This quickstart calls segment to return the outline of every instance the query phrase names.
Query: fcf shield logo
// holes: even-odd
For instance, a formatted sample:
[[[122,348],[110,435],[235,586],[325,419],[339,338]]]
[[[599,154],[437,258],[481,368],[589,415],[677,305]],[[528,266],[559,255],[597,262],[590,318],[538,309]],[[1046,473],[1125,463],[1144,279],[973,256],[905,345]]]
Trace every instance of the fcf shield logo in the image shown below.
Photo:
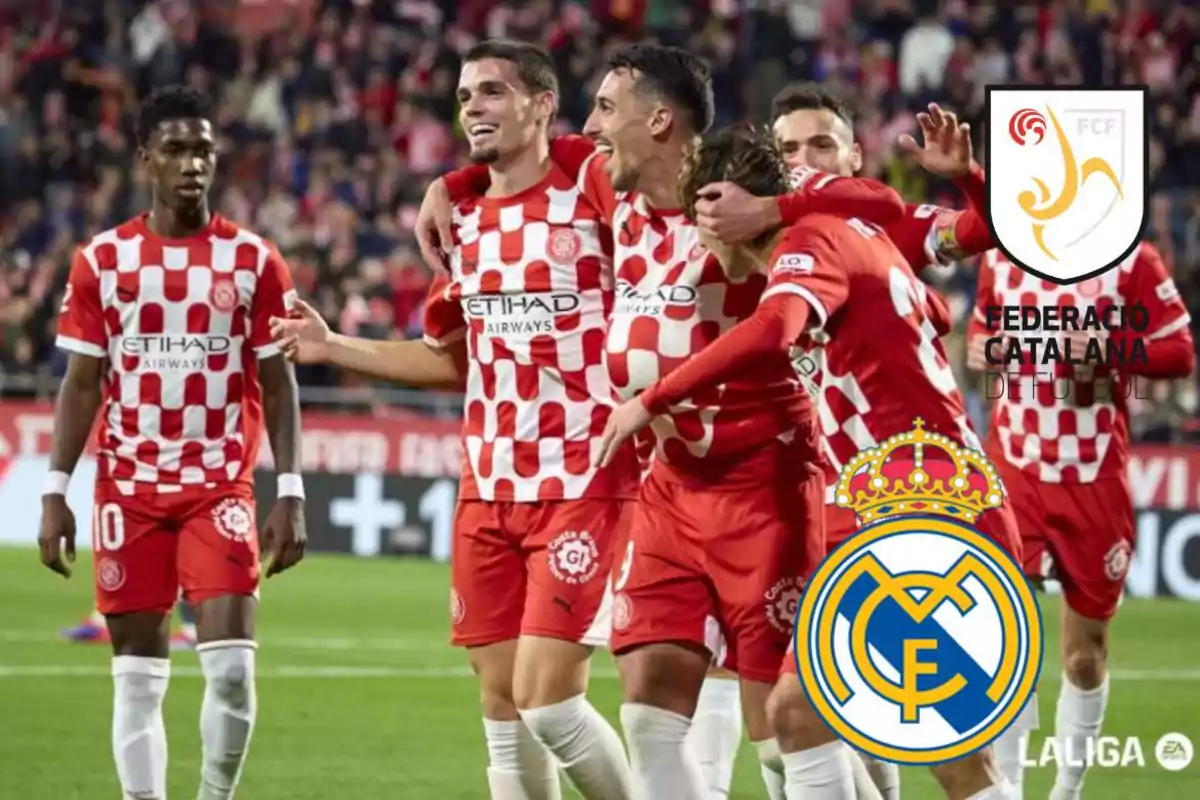
[[[1148,209],[1148,142],[1146,134],[1147,90],[1143,87],[1078,91],[1075,87],[986,87],[988,219],[994,239],[1007,256],[1030,273],[1059,284],[1073,283],[1103,273],[1123,261],[1139,243]]]

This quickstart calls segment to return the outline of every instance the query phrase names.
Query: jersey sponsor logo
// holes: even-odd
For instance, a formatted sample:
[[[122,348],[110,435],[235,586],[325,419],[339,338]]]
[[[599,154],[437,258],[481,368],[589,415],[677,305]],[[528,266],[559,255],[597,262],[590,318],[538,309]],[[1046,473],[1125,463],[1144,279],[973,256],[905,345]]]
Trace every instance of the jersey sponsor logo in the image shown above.
[[[581,584],[586,583],[596,576],[600,568],[599,550],[593,538],[588,531],[565,531],[551,541],[547,549],[549,568],[555,578],[569,584]]]
[[[658,316],[672,308],[676,309],[696,305],[699,295],[695,287],[684,285],[664,285],[644,289],[622,280],[618,280],[615,289],[616,298],[614,314],[634,316]]]
[[[988,219],[994,239],[1007,256],[1033,275],[1062,285],[1104,273],[1120,263],[1137,247],[1148,211],[1148,140],[1146,135],[1147,89],[1121,88],[1064,91],[1065,87],[1019,87],[991,86],[986,91],[988,182]]]
[[[249,540],[253,531],[253,518],[249,505],[245,500],[238,498],[225,498],[212,509],[212,518],[218,532],[224,537],[233,541],[243,543]]]
[[[879,759],[907,765],[926,765],[952,760],[987,747],[1016,720],[1034,693],[1043,656],[1043,634],[1036,600],[1020,566],[1009,554],[971,525],[979,515],[1004,503],[1004,495],[993,465],[982,453],[960,446],[945,436],[925,431],[920,419],[913,428],[855,456],[843,469],[835,489],[836,504],[854,511],[864,528],[826,558],[811,579],[801,602],[794,633],[797,670],[816,711],[835,732],[856,748]]]
[[[784,578],[775,583],[764,595],[765,609],[767,620],[780,633],[790,634],[802,594],[803,584],[802,579],[792,578]]]
[[[193,335],[125,335],[118,338],[118,350],[122,355],[139,358],[137,368],[141,371],[202,371],[207,370],[210,356],[228,355],[233,350],[233,340],[230,336],[197,334]]]
[[[239,302],[239,293],[235,282],[230,278],[217,278],[213,283],[209,293],[209,303],[218,312],[227,314],[232,312],[237,306]]]
[[[815,263],[813,256],[806,254],[787,254],[779,258],[776,262],[773,268],[774,272],[786,274],[813,274]]]
[[[582,238],[577,231],[567,228],[558,228],[550,232],[547,244],[547,253],[551,261],[561,265],[574,265],[582,250]]]
[[[477,295],[462,298],[462,306],[466,317],[482,324],[482,333],[487,336],[520,338],[538,335],[553,335],[556,330],[555,321],[558,317],[578,313],[582,306],[582,301],[578,294],[564,292],[533,293],[493,295]]]

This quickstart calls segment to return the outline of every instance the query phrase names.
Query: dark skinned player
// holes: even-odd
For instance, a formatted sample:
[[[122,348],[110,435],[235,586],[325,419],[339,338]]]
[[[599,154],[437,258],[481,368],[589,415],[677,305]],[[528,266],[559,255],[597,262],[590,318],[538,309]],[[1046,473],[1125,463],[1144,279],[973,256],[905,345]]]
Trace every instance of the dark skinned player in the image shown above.
[[[141,106],[137,122],[139,155],[153,182],[152,209],[85,242],[74,254],[60,316],[57,344],[71,356],[57,401],[51,467],[44,490],[40,553],[43,565],[68,578],[75,555],[76,521],[65,501],[67,485],[99,414],[97,483],[91,521],[97,606],[106,618],[113,649],[113,753],[124,797],[161,800],[166,796],[166,737],[161,709],[169,678],[169,621],[179,593],[196,609],[197,651],[206,683],[200,718],[203,752],[199,800],[233,797],[255,721],[255,626],[260,566],[252,474],[265,427],[278,472],[278,498],[262,530],[267,578],[296,564],[304,555],[303,487],[299,474],[300,419],[295,375],[271,339],[269,318],[288,314],[295,297],[287,267],[274,245],[209,211],[208,194],[216,168],[216,145],[208,99],[188,88],[157,89]]]

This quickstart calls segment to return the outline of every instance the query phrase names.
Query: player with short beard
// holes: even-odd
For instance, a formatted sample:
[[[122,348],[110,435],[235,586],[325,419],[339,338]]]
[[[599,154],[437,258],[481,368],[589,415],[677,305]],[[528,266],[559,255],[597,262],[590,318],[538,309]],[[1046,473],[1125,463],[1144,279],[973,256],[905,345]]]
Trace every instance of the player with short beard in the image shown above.
[[[579,137],[562,137],[551,144],[554,159],[580,173],[580,184],[611,219],[617,241],[618,296],[607,346],[609,369],[621,393],[633,392],[648,370],[670,370],[674,352],[686,353],[733,321],[724,315],[752,308],[762,287],[756,280],[725,275],[696,239],[697,232],[676,209],[679,169],[697,131],[706,128],[712,115],[708,72],[690,55],[672,48],[636,46],[615,54],[586,128],[601,152]],[[647,613],[677,618],[669,629],[631,631],[628,618],[614,634],[613,648],[629,651],[620,657],[629,700],[622,714],[640,786],[679,797],[725,796],[730,772],[703,780],[682,749],[709,651],[720,649],[706,614],[721,615],[734,640],[730,646],[742,677],[764,688],[759,703],[747,698],[747,722],[764,764],[764,777],[781,793],[783,779],[762,703],[778,671],[780,652],[768,656],[774,635],[755,628],[770,626],[772,591],[785,606],[788,592],[775,585],[798,579],[804,555],[783,566],[766,558],[758,576],[734,588],[730,572],[681,569],[675,602],[683,607],[667,611],[662,596],[642,601]],[[746,461],[746,448],[784,423],[804,431],[805,403],[788,365],[782,367],[778,392],[742,403],[734,386],[724,395],[734,407],[720,413],[705,399],[696,410],[679,409],[679,432],[658,431],[659,447],[640,509],[664,505],[705,518],[687,528],[700,530],[700,541],[678,530],[683,521],[661,519],[634,527],[635,542],[620,573],[652,587],[655,553],[638,554],[637,537],[649,529],[662,529],[662,541],[642,545],[706,549],[722,537],[746,536],[747,520],[725,509],[734,522],[705,511],[705,502],[721,505],[737,494],[737,474],[763,469],[767,486],[789,456],[768,445],[760,464]],[[756,198],[752,201],[768,220],[822,206],[888,219],[902,210],[898,196],[875,183],[833,180],[785,198]],[[792,498],[790,513],[758,525],[764,540],[795,524],[791,541],[816,542],[820,530],[803,517],[804,500]],[[729,479],[723,490],[687,495],[688,476],[707,475],[706,486],[717,472]],[[478,169],[446,176],[456,194],[480,191]],[[430,192],[421,216],[437,231],[437,200]],[[650,490],[680,494],[673,502],[645,501]],[[714,439],[705,442],[705,431],[716,413]],[[703,437],[691,454],[684,442],[693,436]],[[728,439],[732,426],[743,426],[741,439]],[[714,592],[726,598],[719,610],[711,605]],[[785,579],[771,572],[775,567],[795,573]],[[740,736],[740,719],[732,732],[734,747]],[[750,598],[769,572],[772,580]],[[670,674],[674,685],[653,678]],[[798,453],[805,443],[802,433],[795,443]],[[673,307],[659,312],[660,298]],[[429,231],[422,222],[417,231],[422,237]],[[668,641],[692,642],[684,648]],[[774,505],[765,501],[757,514]]]
[[[273,244],[209,211],[208,193],[216,168],[216,141],[208,99],[189,88],[168,86],[153,93],[138,110],[139,156],[153,183],[151,210],[92,238],[73,256],[56,342],[71,355],[56,406],[51,469],[44,494],[40,543],[42,563],[67,577],[74,557],[75,519],[65,500],[67,484],[100,411],[93,536],[97,607],[104,614],[113,649],[113,754],[124,797],[166,800],[167,746],[162,710],[170,673],[168,618],[181,590],[196,612],[197,654],[206,683],[200,714],[202,758],[199,800],[225,800],[234,796],[256,720],[255,637],[260,571],[253,476],[264,424],[279,475],[278,500],[266,520],[262,535],[269,577],[296,564],[304,554],[303,488],[299,474],[300,415],[294,375],[270,335],[269,318],[287,314],[294,293],[288,268]]]
[[[1128,471],[1131,446],[1128,401],[1139,376],[1153,380],[1187,378],[1196,368],[1190,313],[1154,245],[1143,241],[1113,270],[1073,284],[1057,285],[1027,273],[996,249],[987,253],[981,263],[976,304],[969,332],[968,368],[1006,372],[1008,384],[994,401],[987,449],[1015,509],[1024,544],[1024,572],[1038,584],[1051,577],[1062,584],[1061,647],[1063,671],[1054,729],[1062,754],[1050,800],[1078,800],[1083,790],[1088,742],[1099,737],[1109,694],[1108,647],[1110,621],[1118,610],[1135,544],[1135,512]],[[1061,337],[1071,342],[1074,354],[1085,351],[1088,339],[1111,336],[1128,344],[1136,336],[1146,344],[1146,359],[1114,367],[1040,362],[1023,346],[1023,364],[989,365],[985,357],[986,342],[1008,336],[1041,340]],[[1148,324],[1143,330],[1038,332],[1005,330],[1001,320],[989,319],[987,308],[1024,306],[1068,308],[1144,308]],[[1018,742],[1002,766],[1019,785],[1023,759]]]
[[[585,698],[592,647],[608,643],[606,588],[617,535],[624,535],[640,475],[632,447],[602,469],[590,463],[614,400],[603,362],[603,340],[612,298],[612,244],[598,212],[568,175],[548,158],[549,130],[558,106],[558,83],[550,57],[532,44],[487,40],[466,53],[459,81],[460,123],[471,145],[471,158],[488,177],[490,188],[453,209],[451,270],[434,281],[426,308],[424,341],[374,342],[331,334],[317,313],[303,305],[304,319],[276,322],[285,353],[301,363],[323,362],[379,378],[420,386],[456,385],[465,375],[464,462],[452,547],[452,642],[465,649],[480,683],[489,763],[488,780],[493,800],[558,800],[558,764],[588,800],[626,800],[633,795],[630,770],[618,733]]]
[[[760,364],[787,351],[802,334],[825,331],[827,368],[820,395],[828,406],[829,375],[839,375],[838,386],[852,380],[862,410],[855,427],[857,437],[826,437],[826,449],[838,467],[860,451],[911,427],[914,416],[923,418],[928,429],[945,435],[961,446],[980,447],[940,345],[924,311],[919,281],[881,229],[859,220],[812,214],[793,227],[723,254],[729,263],[753,264],[770,271],[770,283],[757,310],[635,399],[628,400],[610,416],[604,452],[612,452],[672,404],[755,374]],[[815,714],[794,672],[795,660],[788,658],[789,673],[781,678],[771,695],[770,716],[786,765],[788,800],[849,800],[855,796],[854,757]],[[776,174],[785,175],[787,169],[773,142],[752,132],[722,133],[709,137],[698,151],[688,187],[692,195],[718,175],[750,183],[773,163]],[[990,749],[932,768],[950,800],[1008,800],[1012,787],[995,770]],[[1004,548],[1019,553],[1015,522],[1008,507],[986,512],[976,525]],[[910,287],[898,296],[897,286]]]

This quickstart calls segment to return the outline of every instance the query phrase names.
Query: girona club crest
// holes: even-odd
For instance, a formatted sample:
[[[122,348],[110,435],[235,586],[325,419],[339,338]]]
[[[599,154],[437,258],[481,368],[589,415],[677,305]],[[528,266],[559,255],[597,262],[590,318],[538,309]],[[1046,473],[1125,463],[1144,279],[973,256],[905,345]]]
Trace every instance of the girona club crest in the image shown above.
[[[563,228],[557,228],[550,232],[547,248],[550,258],[556,263],[563,265],[573,265],[580,255],[582,248],[582,239],[579,233],[573,229]]]
[[[223,313],[230,313],[237,307],[239,299],[238,289],[234,281],[229,278],[217,278],[212,285],[209,294],[209,302],[216,311]]]
[[[987,218],[995,241],[1008,257],[1031,274],[1059,284],[1069,284],[1102,274],[1122,262],[1137,247],[1148,211],[1148,139],[1146,133],[1147,91],[1145,87],[1081,90],[1071,87],[986,87]]]

